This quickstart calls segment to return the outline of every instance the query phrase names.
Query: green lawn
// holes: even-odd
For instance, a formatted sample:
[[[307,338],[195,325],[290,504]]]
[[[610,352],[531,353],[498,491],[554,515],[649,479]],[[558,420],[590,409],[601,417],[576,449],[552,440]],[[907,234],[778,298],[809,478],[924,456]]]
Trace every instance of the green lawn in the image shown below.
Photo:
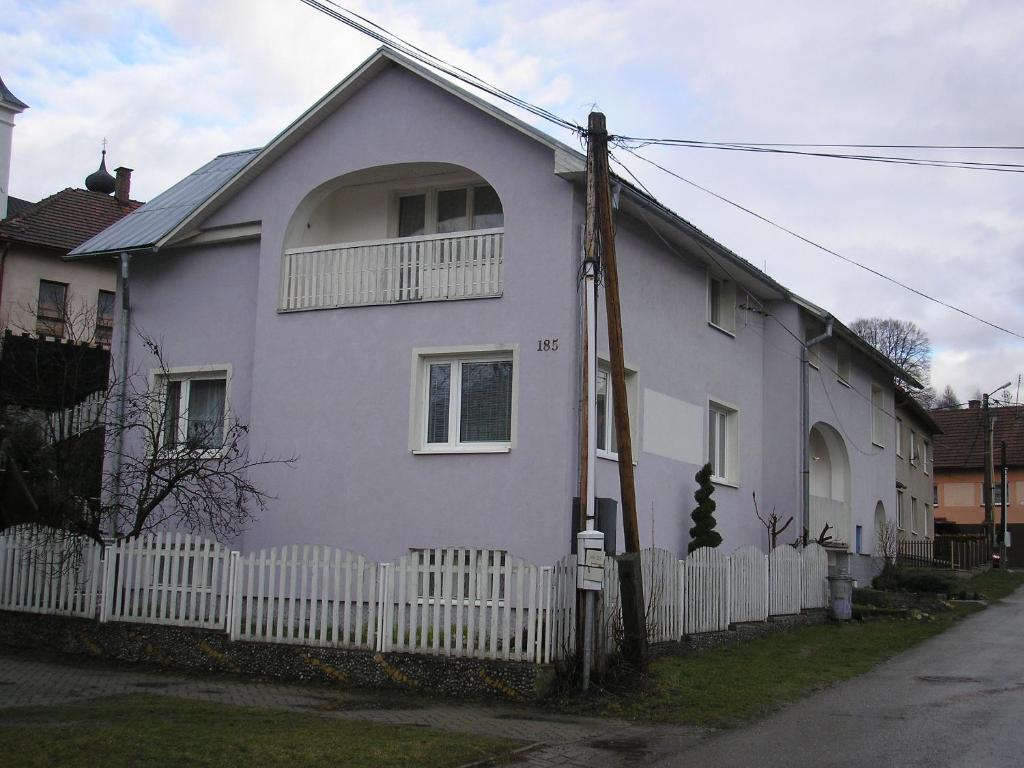
[[[804,627],[740,645],[657,659],[650,666],[642,690],[606,695],[598,700],[603,714],[633,717],[653,722],[690,724],[711,727],[732,727],[769,713],[784,703],[795,700],[825,686],[863,674],[885,660],[942,631],[960,619],[982,608],[972,604],[958,604],[953,610],[935,614],[926,620],[880,620]],[[958,582],[957,587],[995,599],[1004,598],[1024,583],[1024,572],[988,571]]]
[[[242,765],[297,768],[304,766],[342,765],[357,768],[400,766],[456,766],[488,757],[502,758],[518,744],[505,740],[458,735],[423,729],[392,727],[326,717],[317,713],[300,714],[232,706],[144,694],[108,698],[61,706],[19,708],[0,710],[0,743],[4,744],[2,763],[11,768],[55,766],[74,768],[149,766],[232,767]]]

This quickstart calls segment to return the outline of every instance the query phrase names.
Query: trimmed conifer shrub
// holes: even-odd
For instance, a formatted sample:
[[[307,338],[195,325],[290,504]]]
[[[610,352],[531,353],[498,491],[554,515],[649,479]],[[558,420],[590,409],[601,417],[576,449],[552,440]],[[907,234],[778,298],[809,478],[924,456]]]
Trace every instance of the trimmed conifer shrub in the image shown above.
[[[691,540],[688,546],[688,554],[701,547],[718,547],[722,541],[721,535],[715,530],[716,522],[714,515],[716,504],[712,497],[715,489],[711,481],[712,467],[709,462],[696,473],[695,478],[698,484],[698,488],[693,495],[697,505],[690,515],[695,525],[689,529]]]

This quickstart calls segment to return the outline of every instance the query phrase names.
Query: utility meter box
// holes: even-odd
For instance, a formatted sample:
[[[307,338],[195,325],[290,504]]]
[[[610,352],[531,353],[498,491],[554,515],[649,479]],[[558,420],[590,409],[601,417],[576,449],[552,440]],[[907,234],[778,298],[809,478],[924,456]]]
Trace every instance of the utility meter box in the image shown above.
[[[605,555],[604,550],[604,535],[601,531],[590,530],[577,533],[577,589],[599,591],[603,588]]]

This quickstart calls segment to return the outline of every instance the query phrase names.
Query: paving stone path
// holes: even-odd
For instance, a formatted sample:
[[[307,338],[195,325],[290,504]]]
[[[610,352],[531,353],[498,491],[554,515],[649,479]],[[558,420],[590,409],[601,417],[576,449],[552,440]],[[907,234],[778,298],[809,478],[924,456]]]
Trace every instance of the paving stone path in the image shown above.
[[[619,768],[664,758],[702,739],[708,733],[698,728],[645,726],[617,720],[580,718],[521,708],[402,699],[399,695],[340,691],[322,686],[307,686],[209,676],[205,677],[143,671],[133,667],[100,666],[70,657],[43,657],[0,648],[0,708],[65,704],[108,696],[142,692],[242,706],[286,710],[391,725],[425,727],[445,731],[511,738],[534,746],[516,763],[526,768],[550,768],[568,766],[595,768]]]

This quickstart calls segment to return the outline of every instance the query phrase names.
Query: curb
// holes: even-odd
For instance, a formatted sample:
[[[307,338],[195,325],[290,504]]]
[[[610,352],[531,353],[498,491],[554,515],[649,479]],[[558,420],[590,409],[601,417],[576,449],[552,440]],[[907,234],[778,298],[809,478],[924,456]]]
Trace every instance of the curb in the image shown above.
[[[528,753],[539,749],[548,746],[546,742],[535,742],[509,752],[506,756],[509,762],[514,762],[524,755]],[[456,768],[491,768],[491,766],[502,764],[506,761],[506,757],[498,758],[490,757],[459,766]],[[502,763],[497,762],[501,758]]]

